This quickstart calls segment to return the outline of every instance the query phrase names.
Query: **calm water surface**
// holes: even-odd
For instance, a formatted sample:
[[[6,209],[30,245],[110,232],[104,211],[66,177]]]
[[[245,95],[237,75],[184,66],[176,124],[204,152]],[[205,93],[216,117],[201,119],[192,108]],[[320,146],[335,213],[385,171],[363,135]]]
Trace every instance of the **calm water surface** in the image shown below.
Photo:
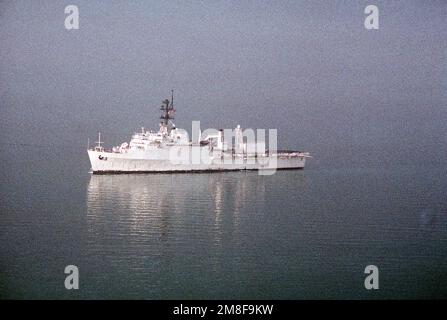
[[[282,171],[272,176],[260,176],[255,172],[243,172],[188,174],[161,174],[93,176],[88,173],[89,166],[86,154],[82,151],[29,148],[13,147],[14,152],[3,153],[1,165],[0,232],[0,293],[2,298],[141,298],[149,299],[230,298],[240,299],[377,298],[422,298],[447,297],[447,167],[439,165],[376,165],[334,166],[314,160],[304,171]],[[64,287],[64,267],[71,263],[80,268],[80,291],[67,291]],[[372,292],[364,289],[364,268],[371,263],[380,268],[380,289]]]

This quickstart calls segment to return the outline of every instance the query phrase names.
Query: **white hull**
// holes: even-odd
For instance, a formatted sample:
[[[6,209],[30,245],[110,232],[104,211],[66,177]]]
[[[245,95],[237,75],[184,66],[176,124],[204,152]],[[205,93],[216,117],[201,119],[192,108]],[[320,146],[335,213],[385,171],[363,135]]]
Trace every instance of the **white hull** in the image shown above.
[[[166,155],[162,156],[156,152],[151,155],[144,153],[118,153],[92,150],[88,150],[88,154],[91,162],[91,169],[93,173],[127,173],[150,172],[189,172],[212,171],[258,170],[295,169],[303,169],[305,165],[306,156],[295,155],[291,156],[239,157],[217,157],[206,159],[205,163],[198,163],[191,161],[180,163],[174,161],[170,161]]]

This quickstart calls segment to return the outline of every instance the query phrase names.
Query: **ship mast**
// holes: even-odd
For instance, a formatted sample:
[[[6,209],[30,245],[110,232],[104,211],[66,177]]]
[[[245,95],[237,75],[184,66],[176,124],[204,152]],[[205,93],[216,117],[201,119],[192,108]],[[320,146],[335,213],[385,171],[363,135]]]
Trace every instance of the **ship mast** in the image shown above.
[[[171,101],[168,100],[170,99],[165,99],[162,103],[160,109],[162,112],[160,119],[163,119],[162,123],[167,129],[169,133],[170,130],[169,124],[169,120],[170,120],[174,119],[174,115],[175,111],[173,103],[174,99],[173,92],[173,90],[171,90]]]
[[[103,147],[100,145],[104,142],[101,141],[101,134],[102,133],[98,132],[98,141],[96,141],[97,145],[95,148],[95,150],[99,151],[103,151]]]

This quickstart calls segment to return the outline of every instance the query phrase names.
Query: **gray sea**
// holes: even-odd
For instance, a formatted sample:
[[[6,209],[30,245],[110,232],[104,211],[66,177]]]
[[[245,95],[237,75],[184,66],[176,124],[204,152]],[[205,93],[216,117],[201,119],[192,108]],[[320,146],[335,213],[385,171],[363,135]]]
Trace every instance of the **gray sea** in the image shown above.
[[[371,161],[336,161],[336,153],[325,160],[315,156],[304,170],[278,172],[271,176],[261,176],[254,172],[183,174],[91,175],[86,151],[81,148],[55,148],[21,145],[11,145],[2,150],[0,202],[0,298],[147,299],[322,299],[447,298],[447,171],[445,165],[387,161],[385,166],[378,157]],[[64,268],[68,265],[77,265],[80,275],[80,290],[66,290]],[[379,270],[379,290],[366,290],[364,285],[366,265],[376,265]],[[371,154],[358,154],[356,159],[371,158]]]

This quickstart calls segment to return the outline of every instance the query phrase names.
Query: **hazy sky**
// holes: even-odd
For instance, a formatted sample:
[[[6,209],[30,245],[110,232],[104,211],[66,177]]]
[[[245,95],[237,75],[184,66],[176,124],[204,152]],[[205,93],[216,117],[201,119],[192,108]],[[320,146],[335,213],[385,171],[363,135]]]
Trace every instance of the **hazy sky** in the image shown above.
[[[190,131],[191,120],[201,120],[203,129],[236,126],[278,129],[280,147],[305,149],[318,154],[334,148],[400,148],[404,151],[417,151],[442,160],[447,154],[447,1],[174,1],[1,1],[0,6],[0,81],[1,143],[24,142],[28,143],[82,146],[100,130],[109,146],[129,140],[131,134],[142,126],[157,128],[160,102],[175,88],[176,124]],[[370,4],[376,4],[380,11],[380,30],[365,30],[363,9]],[[80,14],[80,30],[64,29],[65,5],[77,4]]]

